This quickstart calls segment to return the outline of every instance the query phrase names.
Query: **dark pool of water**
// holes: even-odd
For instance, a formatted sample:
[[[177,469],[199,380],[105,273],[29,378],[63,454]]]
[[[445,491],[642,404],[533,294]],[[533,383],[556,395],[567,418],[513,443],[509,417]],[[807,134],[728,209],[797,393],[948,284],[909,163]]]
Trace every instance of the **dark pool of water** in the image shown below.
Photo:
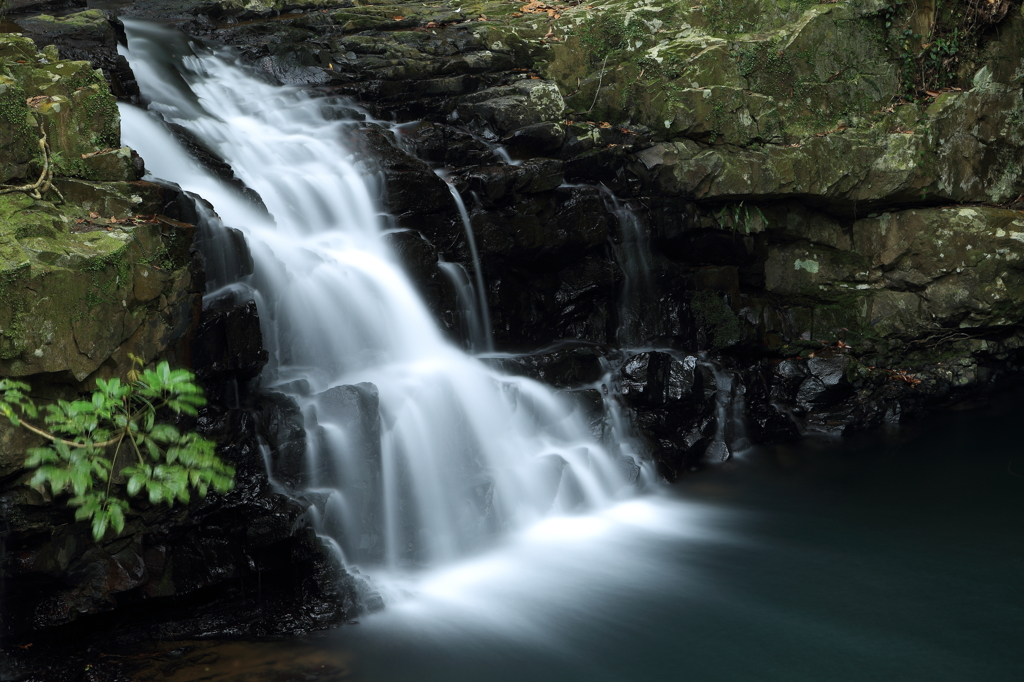
[[[306,641],[197,649],[164,674],[156,663],[144,677],[155,680],[362,680],[368,682],[551,681],[886,681],[1024,681],[1024,449],[1021,445],[1024,399],[1007,395],[994,409],[941,415],[894,432],[843,440],[813,441],[762,451],[721,469],[688,478],[661,498],[624,505],[600,517],[553,522],[467,564],[414,581],[383,581],[392,595],[404,593],[383,613]]]

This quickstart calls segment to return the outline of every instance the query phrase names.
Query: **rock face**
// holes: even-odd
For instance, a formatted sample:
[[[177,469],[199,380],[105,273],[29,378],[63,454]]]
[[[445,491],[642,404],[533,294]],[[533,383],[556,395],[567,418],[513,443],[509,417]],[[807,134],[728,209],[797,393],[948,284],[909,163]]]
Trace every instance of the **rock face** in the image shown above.
[[[748,410],[747,433],[754,440],[779,440],[808,431],[837,432],[900,420],[919,410],[975,398],[1019,372],[1023,314],[1019,265],[1024,146],[1024,18],[1019,7],[987,14],[976,8],[897,8],[874,0],[710,3],[613,0],[588,7],[374,3],[269,6],[216,3],[169,12],[141,0],[129,11],[172,18],[188,31],[237,46],[243,59],[284,83],[305,83],[356,100],[379,117],[411,122],[389,131],[368,124],[357,141],[387,178],[387,201],[402,231],[390,237],[443,325],[457,338],[465,332],[452,312],[454,295],[434,263],[438,258],[484,274],[496,347],[528,354],[500,365],[581,392],[604,380],[615,386],[669,478],[694,465],[723,431],[713,402],[725,392]],[[672,367],[690,357],[699,375],[674,397],[652,402],[635,372],[683,376]],[[459,190],[480,259],[474,263],[463,223],[444,182]],[[595,368],[557,344],[594,349]],[[661,348],[654,357],[614,348]],[[519,162],[510,166],[496,150],[498,143]],[[926,34],[900,43],[905,28]]]

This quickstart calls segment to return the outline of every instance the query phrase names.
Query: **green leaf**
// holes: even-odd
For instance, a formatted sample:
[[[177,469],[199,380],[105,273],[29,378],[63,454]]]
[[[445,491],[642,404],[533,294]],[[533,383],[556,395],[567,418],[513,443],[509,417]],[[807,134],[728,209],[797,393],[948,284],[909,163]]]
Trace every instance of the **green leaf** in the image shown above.
[[[164,487],[160,482],[150,479],[145,482],[145,486],[148,493],[149,502],[152,504],[156,504],[165,500],[166,493]]]
[[[108,519],[106,514],[101,511],[98,511],[92,522],[92,532],[94,540],[98,542],[105,535],[108,525]]]
[[[141,474],[136,474],[130,477],[126,487],[128,496],[135,496],[142,488],[146,480],[146,478]]]
[[[125,523],[124,514],[120,506],[112,504],[109,510],[110,522],[111,525],[117,534],[119,534],[123,531]]]
[[[92,485],[92,478],[90,472],[81,467],[74,467],[70,473],[71,482],[75,495],[80,496],[84,494]]]

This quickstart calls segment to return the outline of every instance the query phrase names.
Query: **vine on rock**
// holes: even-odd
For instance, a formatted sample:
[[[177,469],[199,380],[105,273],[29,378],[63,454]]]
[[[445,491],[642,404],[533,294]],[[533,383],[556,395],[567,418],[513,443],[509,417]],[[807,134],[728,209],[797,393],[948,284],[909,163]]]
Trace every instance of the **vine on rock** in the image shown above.
[[[125,384],[119,379],[98,379],[90,400],[60,401],[45,407],[44,428],[30,424],[24,418],[35,419],[41,412],[28,395],[29,385],[9,379],[0,379],[0,412],[14,424],[45,438],[48,444],[27,450],[26,468],[36,469],[29,485],[48,486],[55,496],[70,491],[69,506],[76,507],[75,520],[91,520],[93,537],[98,542],[111,527],[117,534],[123,530],[129,505],[127,500],[117,494],[122,486],[129,497],[146,491],[150,504],[188,502],[193,491],[203,498],[210,489],[223,493],[233,489],[234,469],[216,456],[214,442],[158,420],[162,413],[195,416],[206,400],[192,373],[183,369],[171,370],[167,362],[161,362],[154,370],[142,368],[142,360],[131,355],[134,365]]]
[[[0,195],[17,192],[23,192],[37,200],[41,200],[44,194],[52,189],[64,200],[59,191],[52,185],[53,171],[51,160],[51,151],[47,139],[45,124],[40,124],[41,137],[39,144],[43,161],[43,167],[39,177],[35,183],[15,186],[0,185]]]

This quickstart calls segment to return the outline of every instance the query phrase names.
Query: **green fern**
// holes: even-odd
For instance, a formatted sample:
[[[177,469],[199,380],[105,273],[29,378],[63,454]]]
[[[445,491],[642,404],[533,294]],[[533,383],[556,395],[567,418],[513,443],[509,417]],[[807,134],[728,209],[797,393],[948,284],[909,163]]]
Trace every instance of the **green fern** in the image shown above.
[[[145,491],[151,504],[189,503],[193,491],[203,498],[210,489],[223,493],[233,489],[234,469],[215,454],[215,444],[193,432],[181,433],[174,425],[156,420],[163,407],[177,414],[195,416],[206,401],[192,373],[183,369],[171,370],[167,362],[162,362],[154,369],[142,369],[142,361],[132,356],[134,365],[128,381],[99,379],[90,400],[62,401],[44,407],[44,429],[24,420],[37,418],[40,412],[28,395],[29,385],[9,379],[0,379],[0,412],[14,424],[46,438],[49,444],[27,450],[26,467],[36,470],[29,483],[34,486],[49,486],[55,495],[70,493],[68,505],[76,508],[76,520],[91,520],[93,537],[99,541],[111,527],[116,533],[122,532],[129,507],[127,500],[111,492],[116,478],[122,478],[127,496],[135,496]]]

